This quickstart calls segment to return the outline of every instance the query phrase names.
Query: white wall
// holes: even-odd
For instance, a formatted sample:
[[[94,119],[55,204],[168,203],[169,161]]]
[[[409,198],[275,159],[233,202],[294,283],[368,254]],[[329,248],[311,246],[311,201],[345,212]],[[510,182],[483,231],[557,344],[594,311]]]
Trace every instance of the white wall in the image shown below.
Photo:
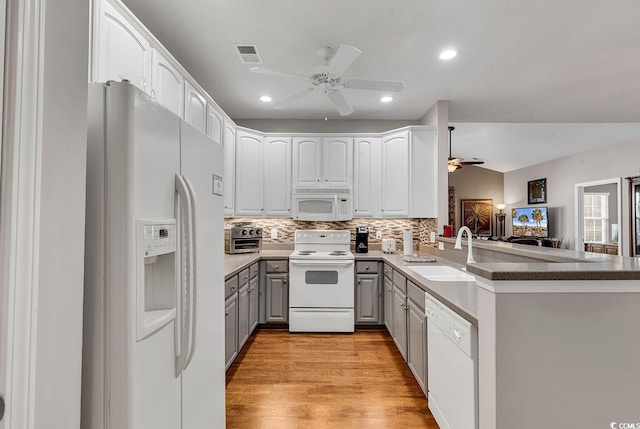
[[[448,101],[438,101],[435,105],[431,107],[419,121],[420,125],[429,125],[436,126],[437,130],[437,158],[438,172],[437,177],[438,183],[436,199],[438,206],[438,215],[437,213],[438,222],[437,231],[441,234],[444,225],[448,224],[448,181],[447,177],[448,141]]]
[[[550,208],[549,219],[550,232],[553,237],[563,238],[563,248],[575,248],[575,184],[619,177],[634,176],[640,167],[640,137],[633,139],[544,163],[505,173],[504,178],[504,202],[511,207],[527,206],[527,182],[534,179],[547,178],[547,203],[542,205],[546,205]],[[627,182],[623,180],[622,199],[622,227],[621,233],[624,255],[628,257],[629,251],[628,247],[629,205]]]
[[[504,177],[503,173],[475,166],[465,166],[448,175],[448,184],[456,188],[456,214],[455,221],[456,231],[461,225],[461,199],[492,199],[494,205],[504,202]],[[491,223],[492,223],[493,235],[496,235],[495,214],[497,211],[494,206]],[[504,223],[511,222],[508,215]]]
[[[38,295],[35,410],[35,428],[51,427],[70,428],[79,427],[82,344],[85,186],[87,126],[87,83],[89,16],[89,2],[73,0],[46,0],[44,34],[45,44],[42,91],[42,158],[39,238],[40,242],[38,274],[39,278]]]

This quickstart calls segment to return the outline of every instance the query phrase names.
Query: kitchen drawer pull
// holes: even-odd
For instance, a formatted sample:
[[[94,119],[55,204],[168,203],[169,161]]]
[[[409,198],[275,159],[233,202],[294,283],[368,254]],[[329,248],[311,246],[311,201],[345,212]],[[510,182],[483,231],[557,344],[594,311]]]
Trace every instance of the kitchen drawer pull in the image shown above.
[[[365,271],[368,271],[370,268],[371,267],[367,265],[365,268]]]

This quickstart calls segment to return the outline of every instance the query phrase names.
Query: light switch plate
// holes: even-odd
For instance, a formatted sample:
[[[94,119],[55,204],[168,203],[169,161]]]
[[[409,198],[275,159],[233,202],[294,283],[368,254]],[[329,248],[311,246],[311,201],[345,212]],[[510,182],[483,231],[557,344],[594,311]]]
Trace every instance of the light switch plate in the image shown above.
[[[438,249],[442,251],[443,251],[445,247],[443,242],[439,242],[438,245]]]
[[[278,230],[276,228],[272,228],[270,231],[271,239],[277,239],[278,237]]]
[[[222,177],[214,174],[212,176],[213,187],[212,194],[222,196],[223,194],[223,181]]]

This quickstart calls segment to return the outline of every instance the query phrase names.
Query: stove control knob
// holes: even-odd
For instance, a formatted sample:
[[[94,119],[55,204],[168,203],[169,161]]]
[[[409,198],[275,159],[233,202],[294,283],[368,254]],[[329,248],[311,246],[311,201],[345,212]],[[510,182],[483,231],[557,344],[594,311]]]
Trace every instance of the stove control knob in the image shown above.
[[[249,231],[249,235],[254,235],[254,230],[252,229],[250,230]]]
[[[256,232],[256,236],[257,234],[258,236],[261,235],[261,229],[258,229],[254,232]]]
[[[247,235],[247,230],[242,230],[242,235]]]

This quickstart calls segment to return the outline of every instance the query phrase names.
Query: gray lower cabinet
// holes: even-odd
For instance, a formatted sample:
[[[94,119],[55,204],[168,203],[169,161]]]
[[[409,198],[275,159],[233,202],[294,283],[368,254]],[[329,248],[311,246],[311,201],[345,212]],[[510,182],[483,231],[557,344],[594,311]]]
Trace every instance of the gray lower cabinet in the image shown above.
[[[357,261],[356,266],[355,291],[355,323],[361,325],[378,325],[383,323],[382,315],[384,310],[383,303],[383,294],[380,282],[380,263],[376,261]]]
[[[250,333],[254,331],[258,324],[258,318],[259,296],[259,289],[258,285],[259,281],[259,276],[256,276],[250,279],[249,284],[249,331]]]
[[[236,292],[227,299],[225,303],[225,369],[229,368],[238,354],[238,294]]]
[[[238,295],[238,350],[241,350],[249,337],[249,309],[250,305],[249,298],[249,284],[248,282],[240,288]]]
[[[265,289],[266,295],[266,315],[265,319],[266,323],[288,323],[288,274],[266,274],[266,285]]]
[[[259,264],[256,263],[237,274],[232,276],[225,281],[225,355],[226,369],[229,368],[248,339],[258,323],[258,296]]]
[[[392,335],[395,343],[405,361],[407,360],[407,315],[406,278],[396,271],[393,271],[393,305],[392,311],[393,331]]]
[[[426,320],[424,306],[424,292],[417,286],[409,281],[407,287],[407,362],[410,369],[424,393],[426,394],[427,354]]]
[[[386,275],[388,269],[391,274],[392,270],[385,264],[385,274],[383,278],[384,308],[384,323],[389,333],[393,336],[393,282],[390,276]]]
[[[288,260],[268,260],[262,262],[264,275],[263,279],[260,283],[259,319],[260,323],[288,323],[289,302],[288,267]]]

